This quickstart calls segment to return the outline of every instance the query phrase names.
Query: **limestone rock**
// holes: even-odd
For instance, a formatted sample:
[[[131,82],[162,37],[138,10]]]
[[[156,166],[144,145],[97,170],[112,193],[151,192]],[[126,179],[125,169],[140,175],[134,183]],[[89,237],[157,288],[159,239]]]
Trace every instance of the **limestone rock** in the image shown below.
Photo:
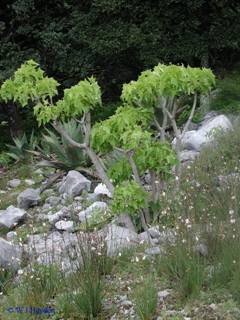
[[[107,232],[105,240],[106,241],[107,249],[107,253],[109,256],[113,256],[120,252],[122,249],[131,247],[132,245],[136,245],[138,242],[138,237],[137,233],[130,230],[126,228],[120,227],[114,224],[109,224],[107,228]]]
[[[21,183],[21,180],[19,179],[13,179],[7,182],[9,183],[7,184],[10,188],[14,188],[18,187]]]
[[[112,196],[111,192],[107,189],[106,185],[102,183],[98,184],[94,190],[94,193],[96,194],[103,195],[107,195],[110,199]]]
[[[104,202],[99,201],[95,202],[86,209],[82,211],[78,214],[79,218],[79,219],[81,222],[85,221],[91,217],[92,217],[95,212],[97,212],[101,211],[103,213],[108,209],[108,205]]]
[[[222,130],[226,131],[227,130],[232,129],[232,125],[228,118],[224,115],[220,115],[215,117],[208,120],[204,121],[198,130],[194,130],[188,131],[182,136],[181,141],[181,148],[183,149],[199,151],[201,150],[203,146],[213,141],[214,136],[214,132],[218,131],[219,130],[223,131]],[[177,145],[176,144],[176,137],[173,141],[173,146]]]
[[[74,223],[73,221],[69,221],[61,220],[55,223],[55,225],[56,229],[61,231],[65,231],[72,232],[73,230]]]
[[[19,269],[22,255],[22,251],[19,246],[15,245],[14,245],[11,243],[2,238],[0,238],[0,267],[1,267],[8,270],[11,269],[15,270],[16,271]]]
[[[20,208],[27,209],[33,206],[38,206],[41,200],[40,194],[40,190],[38,189],[33,189],[29,188],[22,192],[21,192],[17,198],[18,205]]]
[[[14,227],[21,221],[26,217],[26,211],[22,209],[17,208],[13,206],[9,206],[6,210],[0,211],[0,228],[3,227],[10,229]]]
[[[72,170],[73,171],[69,171],[66,177],[62,182],[59,188],[59,192],[63,194],[64,193],[65,193],[70,196],[76,196],[80,195],[83,190],[85,190],[90,191],[91,183],[92,182],[87,179],[80,173],[78,171]]]

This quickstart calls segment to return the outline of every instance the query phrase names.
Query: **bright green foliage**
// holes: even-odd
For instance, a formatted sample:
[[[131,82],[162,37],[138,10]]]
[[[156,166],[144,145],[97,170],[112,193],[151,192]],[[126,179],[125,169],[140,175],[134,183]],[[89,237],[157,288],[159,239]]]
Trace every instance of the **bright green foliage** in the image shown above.
[[[83,150],[73,147],[69,143],[69,142],[54,131],[46,129],[46,133],[42,135],[41,143],[41,147],[38,147],[40,157],[46,160],[42,164],[45,166],[49,165],[50,166],[67,170],[71,169],[75,169],[78,167],[87,165],[87,158]],[[81,143],[83,142],[83,136],[80,124],[73,120],[63,123],[64,129],[71,138],[75,141]]]
[[[116,213],[123,212],[121,213],[127,212],[132,215],[134,215],[138,214],[139,210],[144,208],[148,194],[147,193],[139,184],[134,181],[125,181],[116,187],[114,193],[114,198],[112,204],[112,209],[114,213]]]
[[[95,79],[92,77],[81,81],[76,85],[70,88],[64,90],[64,95],[63,99],[58,101],[55,106],[44,103],[40,103],[34,107],[34,114],[36,115],[37,119],[40,124],[45,124],[57,118],[64,120],[67,118],[76,117],[82,116],[84,112],[87,112],[100,105],[101,107],[101,92],[100,88]]]
[[[156,173],[168,176],[171,172],[172,167],[177,164],[177,160],[175,152],[172,150],[171,146],[167,143],[162,143],[158,141],[152,141],[144,148],[139,149],[136,154],[137,158],[136,157],[136,162],[142,173],[143,171],[150,170],[155,171]]]
[[[146,110],[141,108],[137,109],[126,105],[118,108],[115,114],[108,119],[98,123],[93,127],[92,134],[92,145],[94,149],[98,151],[105,152],[109,151],[113,149],[113,147],[121,147],[125,149],[131,148],[130,144],[134,145],[139,139],[144,138],[139,126],[145,127],[145,128],[149,125],[151,118],[151,114]],[[133,137],[128,140],[135,128],[136,132]]]
[[[38,64],[32,60],[29,60],[20,67],[14,74],[13,78],[6,80],[1,87],[0,92],[0,97],[4,102],[11,101],[18,102],[24,108],[30,101],[35,102],[39,101],[39,103],[46,104],[48,100],[54,97],[57,93],[57,89],[58,85],[57,81],[44,75],[44,72],[40,68]]]
[[[172,65],[167,66],[165,65],[159,64],[152,70],[144,71],[139,77],[137,81],[132,81],[128,84],[124,84],[121,98],[123,102],[136,107],[141,107],[153,109],[154,108],[159,107],[159,98],[163,96],[166,97],[178,97],[182,95],[191,95],[195,93],[205,93],[215,86],[215,77],[210,69],[202,68],[196,68]]]
[[[45,124],[57,118],[63,119],[67,118],[80,116],[84,113],[100,105],[101,107],[101,91],[95,79],[92,77],[82,81],[69,89],[65,89],[63,99],[58,101],[54,106],[52,99],[58,92],[57,88],[59,85],[57,81],[44,75],[38,64],[32,60],[29,60],[18,69],[14,74],[13,78],[5,81],[1,87],[0,92],[0,97],[4,102],[11,101],[18,102],[23,107],[32,102],[34,105],[34,114],[36,117],[39,124]]]
[[[130,165],[126,156],[122,156],[121,158],[113,163],[109,169],[108,172],[109,177],[111,178],[114,184],[119,184],[119,183],[130,179],[132,173]]]

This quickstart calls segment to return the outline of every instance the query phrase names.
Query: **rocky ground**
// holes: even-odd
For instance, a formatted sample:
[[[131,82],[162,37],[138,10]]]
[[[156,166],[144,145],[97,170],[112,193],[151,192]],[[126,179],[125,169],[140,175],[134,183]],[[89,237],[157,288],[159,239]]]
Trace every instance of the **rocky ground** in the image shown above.
[[[104,308],[109,319],[137,319],[133,300],[131,294],[133,287],[140,284],[144,276],[151,271],[151,266],[160,255],[164,253],[164,245],[175,241],[175,228],[163,229],[158,226],[151,226],[148,231],[138,233],[130,218],[127,214],[112,217],[110,208],[112,195],[103,184],[98,181],[92,181],[77,171],[71,170],[63,176],[53,169],[40,169],[33,165],[27,165],[24,170],[16,166],[9,172],[2,172],[0,178],[0,266],[6,269],[13,267],[17,273],[22,269],[23,261],[27,269],[26,262],[34,258],[40,264],[57,264],[63,272],[73,272],[81,262],[81,249],[78,244],[85,241],[98,239],[98,245],[106,245],[107,255],[119,259],[121,267],[117,266],[113,275],[106,277]],[[158,315],[155,319],[240,319],[240,310],[232,299],[223,292],[219,292],[217,297],[211,293],[202,295],[198,301],[179,303],[177,293],[173,284],[159,277],[157,285],[158,291]],[[202,146],[211,140],[209,133],[212,129],[222,127],[228,130],[232,125],[228,118],[222,115],[209,114],[201,125],[186,133],[183,138],[183,150],[180,155],[183,163],[188,164],[196,158],[201,150]],[[220,185],[232,177],[218,176],[217,180]],[[207,248],[201,245],[196,249],[203,255],[207,253]],[[129,248],[128,254],[122,254]]]

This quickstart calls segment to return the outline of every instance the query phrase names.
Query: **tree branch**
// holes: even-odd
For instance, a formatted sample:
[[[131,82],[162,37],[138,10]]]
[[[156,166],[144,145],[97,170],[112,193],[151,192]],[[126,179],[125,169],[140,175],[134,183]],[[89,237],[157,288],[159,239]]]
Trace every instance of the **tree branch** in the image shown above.
[[[81,149],[86,149],[86,144],[84,143],[79,143],[73,140],[67,133],[64,129],[62,125],[56,121],[54,121],[53,124],[54,129],[68,141],[71,145]]]
[[[197,93],[195,93],[194,96],[194,100],[192,109],[188,119],[183,129],[182,134],[182,135],[187,131],[189,126],[192,119],[193,118],[197,103]]]

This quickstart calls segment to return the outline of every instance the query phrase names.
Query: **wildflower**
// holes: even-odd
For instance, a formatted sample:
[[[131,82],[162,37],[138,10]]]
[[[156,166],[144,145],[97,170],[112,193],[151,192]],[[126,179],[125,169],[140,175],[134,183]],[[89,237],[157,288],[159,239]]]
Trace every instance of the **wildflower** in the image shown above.
[[[230,219],[230,223],[233,224],[237,221],[234,219]]]
[[[230,215],[233,215],[234,214],[234,210],[230,209],[229,212]]]
[[[139,262],[139,258],[137,257],[135,258],[136,262]]]

